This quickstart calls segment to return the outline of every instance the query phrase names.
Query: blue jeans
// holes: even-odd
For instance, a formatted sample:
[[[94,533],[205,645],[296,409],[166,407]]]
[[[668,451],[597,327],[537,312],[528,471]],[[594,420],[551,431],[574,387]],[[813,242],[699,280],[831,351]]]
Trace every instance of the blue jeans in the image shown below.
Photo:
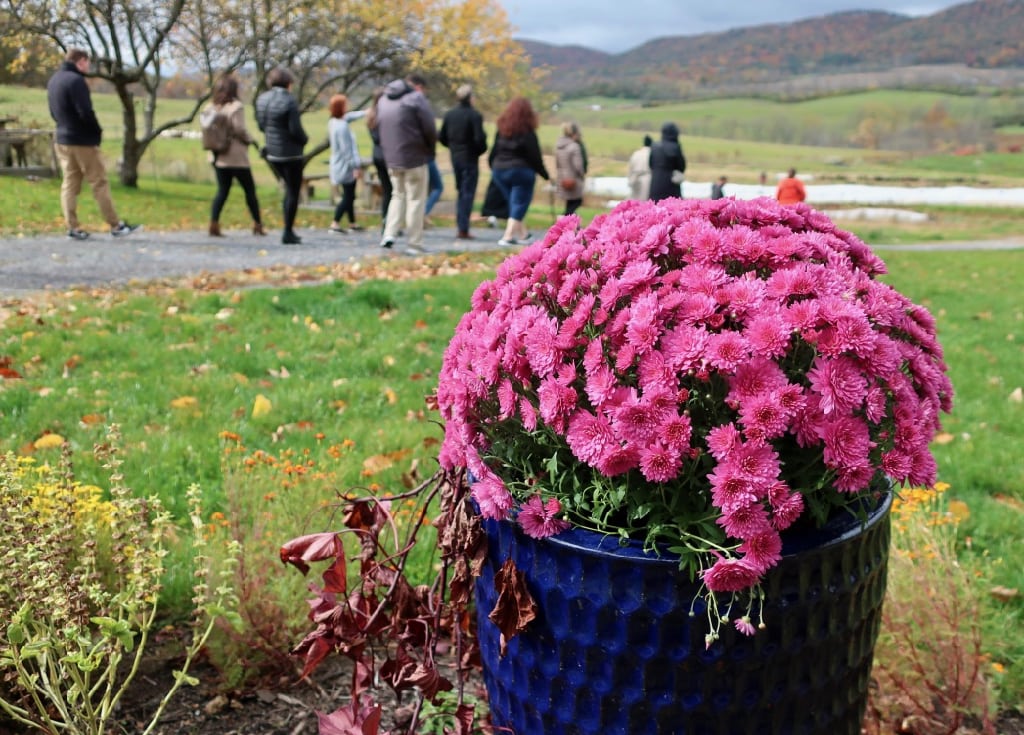
[[[478,185],[479,171],[478,164],[475,160],[469,163],[457,163],[453,161],[454,175],[457,195],[456,206],[456,222],[458,231],[464,233],[469,231],[470,222],[476,190]]]
[[[532,200],[536,176],[535,172],[530,167],[517,167],[506,169],[496,169],[492,172],[494,180],[504,195],[509,206],[509,219],[523,221],[525,217]]]
[[[435,159],[429,162],[428,167],[428,195],[426,201],[425,214],[429,214],[432,209],[443,193],[443,180]]]

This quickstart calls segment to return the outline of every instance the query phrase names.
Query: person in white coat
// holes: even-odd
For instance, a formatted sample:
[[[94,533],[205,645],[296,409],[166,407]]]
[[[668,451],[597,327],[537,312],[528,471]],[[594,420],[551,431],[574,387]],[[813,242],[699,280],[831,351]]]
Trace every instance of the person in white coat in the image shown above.
[[[649,162],[650,156],[650,150],[653,140],[650,135],[644,135],[643,146],[631,154],[627,170],[627,177],[631,192],[631,199],[638,201],[646,201],[649,197],[651,171]]]

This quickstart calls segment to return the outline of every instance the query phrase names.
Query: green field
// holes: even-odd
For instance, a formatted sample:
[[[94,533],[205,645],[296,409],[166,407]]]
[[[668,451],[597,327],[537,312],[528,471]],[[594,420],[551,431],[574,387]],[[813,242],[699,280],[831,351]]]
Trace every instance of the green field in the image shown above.
[[[107,424],[120,424],[125,438],[127,483],[140,493],[157,493],[181,516],[183,488],[200,481],[211,508],[228,515],[241,508],[272,565],[277,543],[325,521],[314,512],[341,487],[401,488],[409,474],[431,471],[439,429],[424,408],[424,396],[432,390],[441,353],[476,284],[490,273],[494,258],[481,271],[400,282],[386,276],[362,283],[228,292],[105,292],[4,311],[1,358],[27,378],[0,382],[0,451],[32,451],[33,442],[50,431],[69,440],[83,481],[102,481],[89,452]],[[957,548],[962,562],[986,589],[1020,590],[1024,584],[1024,554],[1019,539],[1024,516],[1024,469],[1016,463],[1024,432],[1021,400],[1024,320],[1018,294],[1024,271],[1019,252],[879,251],[891,270],[886,280],[934,313],[956,391],[955,408],[933,448],[950,495],[970,510]],[[575,101],[545,116],[540,140],[550,151],[563,119],[580,121],[595,175],[623,175],[626,158],[645,132],[655,132],[664,119],[679,122],[693,180],[727,173],[733,181],[754,183],[760,173],[794,166],[824,180],[1024,186],[1024,155],[993,152],[959,155],[797,144],[758,138],[729,139],[725,131],[786,119],[839,136],[869,107],[877,117],[902,107],[918,116],[941,102],[959,120],[1013,110],[1020,100],[879,92],[790,104],[751,100],[722,100],[648,108],[615,100]],[[214,182],[197,140],[161,137],[145,156],[138,189],[113,188],[120,210],[144,214],[148,227],[168,230],[204,227]],[[925,224],[853,223],[850,228],[871,244],[1022,237],[1021,212],[1014,208],[924,207],[932,218]],[[1024,638],[1016,633],[1024,617],[1020,595],[986,598],[981,621],[987,659],[1004,670],[997,682],[1005,708],[1024,699]],[[61,230],[57,182],[0,178],[0,234],[8,237]],[[29,124],[46,125],[45,98],[42,91],[0,87],[0,116],[16,115]],[[187,608],[189,548],[178,548],[167,592],[175,612]],[[111,96],[95,95],[110,160],[118,156],[119,111]],[[267,169],[256,163],[261,201],[271,227],[278,215],[279,195]],[[251,457],[272,456],[257,477],[247,476],[230,450],[236,443]],[[237,194],[225,209],[225,226],[245,225],[248,216]],[[294,602],[301,579],[273,580],[282,605]],[[327,226],[329,211],[303,209],[298,226]],[[314,141],[326,127],[326,112],[307,113],[305,123]],[[184,114],[189,102],[169,100],[157,120]],[[544,206],[537,205],[531,215],[535,228],[551,223]],[[80,200],[83,218],[97,218],[87,194]],[[601,211],[601,202],[587,202],[584,220]],[[692,135],[693,129],[721,129],[720,137]],[[260,395],[271,403],[267,414],[254,411]],[[368,155],[366,129],[357,126],[357,137]],[[58,451],[52,447],[37,454],[50,462]]]

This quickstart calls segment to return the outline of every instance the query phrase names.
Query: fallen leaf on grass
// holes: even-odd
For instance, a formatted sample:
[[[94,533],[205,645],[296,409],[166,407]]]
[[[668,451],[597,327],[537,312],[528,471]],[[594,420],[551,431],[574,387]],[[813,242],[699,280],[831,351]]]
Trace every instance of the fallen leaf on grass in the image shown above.
[[[51,448],[60,447],[65,441],[63,436],[55,433],[47,433],[39,438],[33,443],[33,447],[37,450]]]
[[[177,409],[188,409],[198,407],[198,401],[196,397],[192,396],[181,396],[170,401],[171,407]]]
[[[1011,508],[1017,511],[1024,511],[1024,502],[1014,497],[1003,494],[996,494],[993,498],[995,501]]]
[[[1019,591],[1015,588],[1009,588],[1002,586],[996,586],[990,589],[990,595],[997,600],[1001,602],[1009,602],[1015,599],[1019,596]]]
[[[1021,387],[1017,387],[1010,393],[1009,397],[1009,401],[1016,403],[1021,403],[1024,399],[1024,391]]]
[[[252,411],[252,418],[258,418],[267,415],[272,409],[272,402],[262,394],[258,394],[254,400]]]
[[[394,462],[391,458],[386,455],[381,454],[371,456],[364,459],[363,464],[363,476],[369,476],[374,475],[393,466]]]
[[[951,443],[955,438],[953,434],[946,432],[941,432],[934,436],[933,440],[936,444],[943,445]]]
[[[93,425],[105,423],[105,418],[103,415],[94,413],[83,415],[79,420],[85,425]]]
[[[397,461],[404,460],[411,452],[407,449],[403,449],[383,454],[373,455],[363,460],[363,476],[370,476],[390,467]]]

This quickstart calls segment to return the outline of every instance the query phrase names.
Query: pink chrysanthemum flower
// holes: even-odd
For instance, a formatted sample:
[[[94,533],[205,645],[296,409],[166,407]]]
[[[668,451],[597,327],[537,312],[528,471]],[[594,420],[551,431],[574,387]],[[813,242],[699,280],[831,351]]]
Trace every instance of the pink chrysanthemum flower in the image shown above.
[[[744,555],[744,559],[753,567],[760,572],[765,571],[776,565],[781,558],[782,542],[780,535],[775,529],[771,528],[769,530],[763,531],[748,537],[739,547],[737,551]]]
[[[708,589],[714,592],[735,592],[746,589],[755,584],[760,574],[744,560],[740,559],[724,558],[719,560],[710,568],[703,572],[703,580]]]
[[[832,360],[816,359],[813,367],[808,374],[811,386],[821,397],[820,408],[824,414],[849,412],[859,407],[865,398],[867,383],[865,378],[851,359],[842,357]]]
[[[616,439],[610,423],[605,417],[595,415],[585,410],[577,410],[570,418],[566,435],[566,441],[576,457],[587,464],[596,465],[616,444]]]
[[[734,621],[734,626],[737,631],[746,636],[753,636],[756,632],[755,626],[753,625],[749,616],[742,616]]]
[[[740,593],[756,585],[777,562],[783,536],[798,521],[821,519],[859,493],[873,499],[883,478],[925,485],[935,480],[936,465],[928,446],[953,395],[932,315],[877,278],[886,266],[865,244],[807,205],[785,207],[770,199],[704,201],[673,199],[659,202],[628,202],[584,225],[575,217],[561,218],[542,240],[510,257],[477,289],[442,359],[436,400],[446,424],[439,460],[446,471],[466,467],[476,479],[472,492],[484,516],[517,520],[541,535],[561,525],[556,508],[605,533],[691,549],[681,561],[713,593]],[[541,480],[547,502],[534,495]]]
[[[549,498],[545,503],[539,495],[534,495],[521,507],[517,517],[519,523],[525,534],[535,538],[543,538],[554,535],[566,530],[571,526],[570,522],[556,518],[563,508],[557,498]]]

